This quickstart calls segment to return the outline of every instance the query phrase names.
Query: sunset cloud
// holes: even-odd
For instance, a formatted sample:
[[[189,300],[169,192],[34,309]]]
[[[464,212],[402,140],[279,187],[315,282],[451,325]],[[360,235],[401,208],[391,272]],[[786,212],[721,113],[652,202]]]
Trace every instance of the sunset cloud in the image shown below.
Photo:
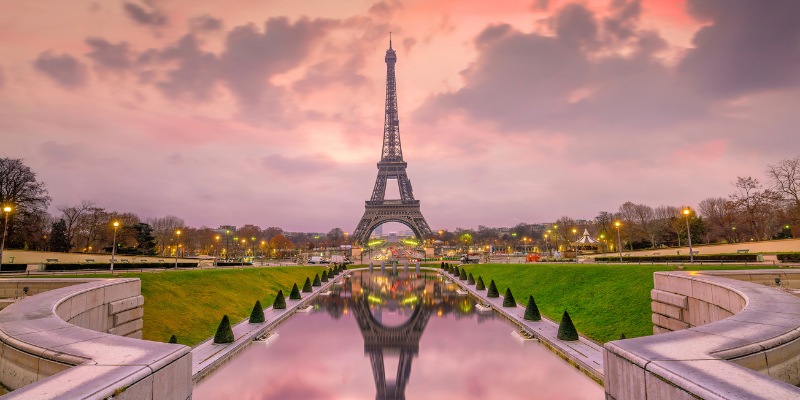
[[[737,175],[758,175],[767,164],[800,154],[795,128],[800,125],[800,3],[795,1],[713,0],[506,1],[396,0],[333,3],[325,1],[267,3],[127,2],[113,7],[82,0],[41,10],[18,3],[0,16],[0,37],[7,38],[0,73],[0,156],[22,158],[41,176],[57,204],[90,199],[107,208],[140,213],[143,218],[175,213],[192,225],[255,224],[301,230],[353,229],[373,188],[383,131],[386,69],[384,57],[390,31],[398,58],[397,79],[402,141],[410,178],[428,221],[434,229],[555,220],[563,215],[587,219],[627,201],[653,204],[695,204],[706,197],[727,195]]]

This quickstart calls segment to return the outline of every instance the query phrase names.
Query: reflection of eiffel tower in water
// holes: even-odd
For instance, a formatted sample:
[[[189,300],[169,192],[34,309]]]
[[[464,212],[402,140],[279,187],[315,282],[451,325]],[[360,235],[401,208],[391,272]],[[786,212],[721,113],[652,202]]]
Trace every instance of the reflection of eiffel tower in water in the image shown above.
[[[376,400],[400,400],[405,399],[405,390],[410,376],[412,360],[419,352],[419,341],[431,314],[430,308],[423,305],[421,297],[409,320],[398,326],[387,326],[376,320],[371,311],[366,295],[360,299],[355,300],[353,306],[355,317],[364,339],[364,349],[370,358],[376,389]],[[384,355],[399,355],[396,379],[392,382],[387,382],[384,363]]]

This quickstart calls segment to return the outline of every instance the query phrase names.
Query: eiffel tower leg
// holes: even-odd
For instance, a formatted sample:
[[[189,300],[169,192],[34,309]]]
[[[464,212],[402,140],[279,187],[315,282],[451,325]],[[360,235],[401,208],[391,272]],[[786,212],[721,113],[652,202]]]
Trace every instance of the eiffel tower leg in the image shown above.
[[[382,350],[371,350],[369,353],[376,389],[376,399],[382,399],[386,397],[386,383],[384,361]]]
[[[413,352],[408,350],[403,350],[400,355],[400,360],[399,358],[395,386],[394,398],[400,400],[405,399],[405,391],[410,375],[413,357]]]

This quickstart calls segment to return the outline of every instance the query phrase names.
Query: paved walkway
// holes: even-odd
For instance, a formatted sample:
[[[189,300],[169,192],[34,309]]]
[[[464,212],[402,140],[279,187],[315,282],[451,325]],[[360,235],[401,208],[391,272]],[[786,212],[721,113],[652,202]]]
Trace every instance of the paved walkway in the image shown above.
[[[439,273],[444,275],[458,285],[479,299],[485,304],[491,305],[496,311],[523,327],[547,347],[595,380],[602,384],[604,383],[604,374],[603,347],[581,336],[579,341],[563,341],[557,338],[558,324],[543,317],[542,321],[528,321],[523,318],[525,308],[518,305],[516,308],[503,307],[503,297],[491,298],[486,297],[486,290],[482,291],[475,290],[475,285],[467,285],[466,281],[461,281],[458,277],[439,269]]]
[[[336,282],[340,282],[347,270],[319,287],[312,287],[312,293],[301,293],[304,297],[300,300],[290,300],[286,292],[287,309],[275,310],[270,306],[264,310],[265,322],[258,324],[250,324],[246,318],[232,327],[235,339],[234,343],[226,344],[215,344],[211,338],[197,345],[191,350],[192,358],[192,382],[197,382],[244,348],[256,338],[271,330],[286,319],[293,315],[297,309],[309,303],[319,293],[329,289]]]

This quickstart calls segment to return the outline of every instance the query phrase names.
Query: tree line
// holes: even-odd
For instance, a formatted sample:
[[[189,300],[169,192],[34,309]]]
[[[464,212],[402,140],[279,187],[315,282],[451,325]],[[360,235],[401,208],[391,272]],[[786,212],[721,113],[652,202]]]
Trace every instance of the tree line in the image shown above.
[[[765,183],[753,176],[739,177],[732,184],[732,192],[725,197],[710,197],[703,200],[695,207],[688,207],[688,216],[682,213],[686,206],[663,205],[653,206],[626,201],[615,211],[601,211],[592,219],[574,219],[566,215],[551,223],[520,223],[511,228],[494,228],[481,225],[476,229],[439,230],[425,240],[430,243],[448,246],[522,250],[568,249],[587,229],[604,250],[615,249],[617,230],[614,222],[620,221],[619,234],[624,248],[633,249],[683,245],[687,239],[686,221],[694,241],[705,243],[732,243],[796,237],[800,234],[800,156],[768,165],[765,171]],[[0,204],[14,206],[8,217],[6,248],[68,252],[110,252],[113,245],[115,232],[112,221],[118,221],[120,225],[116,232],[117,251],[122,254],[159,255],[209,255],[231,257],[246,255],[281,256],[296,250],[335,247],[348,242],[347,234],[340,228],[335,228],[326,233],[286,232],[278,227],[261,228],[255,225],[246,225],[233,229],[198,228],[187,226],[184,220],[172,215],[144,220],[134,213],[108,210],[88,200],[75,204],[58,205],[58,214],[50,215],[47,210],[52,202],[44,184],[36,179],[36,174],[19,159],[0,158]]]

